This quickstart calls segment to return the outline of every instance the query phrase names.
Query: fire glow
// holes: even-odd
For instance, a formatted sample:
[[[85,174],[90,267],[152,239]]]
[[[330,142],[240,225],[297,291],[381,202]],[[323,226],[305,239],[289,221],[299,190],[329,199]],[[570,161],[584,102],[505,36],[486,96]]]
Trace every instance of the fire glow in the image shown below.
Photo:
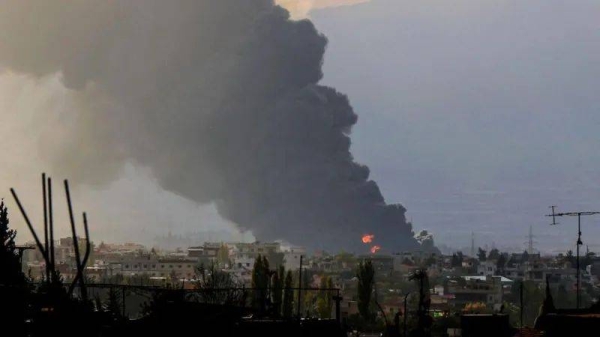
[[[362,238],[362,242],[366,244],[367,243],[371,243],[374,237],[374,235],[370,234],[365,234]]]
[[[381,249],[381,247],[377,245],[376,245],[372,247],[371,248],[370,250],[372,254],[374,254]]]

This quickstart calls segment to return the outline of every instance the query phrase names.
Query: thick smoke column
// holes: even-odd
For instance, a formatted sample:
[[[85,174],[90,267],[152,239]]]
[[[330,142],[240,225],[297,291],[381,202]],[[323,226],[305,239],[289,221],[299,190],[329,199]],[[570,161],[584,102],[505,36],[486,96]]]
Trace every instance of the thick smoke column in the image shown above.
[[[321,65],[327,41],[309,21],[290,21],[288,13],[270,0],[141,1],[47,0],[9,0],[0,7],[0,68],[38,76],[61,73],[65,86],[71,90],[65,113],[59,116],[43,116],[56,127],[41,136],[40,145],[55,168],[79,181],[102,184],[116,178],[126,161],[149,167],[163,188],[201,203],[215,202],[221,215],[250,230],[261,240],[285,239],[293,243],[315,248],[365,250],[360,238],[366,232],[374,233],[377,244],[388,250],[415,249],[419,247],[405,218],[405,209],[400,205],[387,205],[376,183],[369,179],[369,168],[354,162],[351,154],[349,132],[358,119],[346,97],[333,89],[316,84],[322,78]]]

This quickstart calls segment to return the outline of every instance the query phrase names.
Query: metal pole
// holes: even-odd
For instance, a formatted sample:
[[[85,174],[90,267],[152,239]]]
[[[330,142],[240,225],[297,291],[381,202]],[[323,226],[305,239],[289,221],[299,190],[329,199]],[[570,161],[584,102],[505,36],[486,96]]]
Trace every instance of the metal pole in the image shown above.
[[[55,274],[55,262],[54,239],[53,216],[52,192],[52,181],[50,177],[47,178],[48,194],[49,228],[50,249],[50,253],[49,257],[52,267],[53,274]]]
[[[86,265],[90,255],[91,251],[91,245],[90,241],[88,225],[87,220],[87,216],[85,212],[83,212],[84,232],[85,230],[86,252],[82,262],[79,262],[81,266],[79,269],[81,270],[79,277],[79,281],[81,289],[82,298],[85,302],[87,299],[87,294],[84,277],[83,271]]]
[[[126,307],[125,300],[126,302],[125,286],[123,286],[121,287],[122,293],[122,305],[123,317],[126,317]]]
[[[80,278],[83,276],[83,268],[81,264],[81,260],[79,248],[79,242],[78,237],[76,233],[76,229],[75,224],[72,207],[68,182],[66,179],[64,183],[67,202],[72,232],[72,237],[74,248],[76,263],[77,273],[69,289],[69,293],[72,293],[73,290],[77,281],[80,281],[81,288],[80,290],[83,298],[84,292],[84,286]]]
[[[523,307],[524,289],[524,281],[521,281],[520,294],[520,328],[523,328]]]
[[[45,250],[48,254],[49,244],[49,235],[48,224],[47,201],[46,177],[45,173],[42,173],[42,177],[43,199],[43,205],[44,227],[44,235],[45,245],[44,243]],[[47,261],[45,270],[46,274],[46,281],[50,283],[50,275],[51,261]]]
[[[576,308],[579,309],[580,307],[580,245],[582,245],[581,236],[581,213],[578,213],[578,231],[577,250],[576,248],[577,254],[576,260],[577,272],[577,277],[576,294],[577,298],[576,303]]]
[[[303,255],[300,256],[299,275],[299,279],[298,296],[297,313],[299,320],[301,317],[301,300],[302,280],[302,269],[303,259]]]
[[[74,251],[75,255],[77,271],[80,276],[83,272],[80,265],[81,261],[78,241],[73,213],[71,201],[69,187],[68,182],[66,179],[64,182],[66,196],[68,207],[69,214],[71,227],[73,238]]]
[[[419,325],[421,328],[421,323],[423,320],[425,314],[424,309],[424,288],[423,290],[424,284],[424,277],[422,274],[420,279],[419,296],[419,306],[418,310],[419,320]]]
[[[23,248],[18,248],[19,264],[21,266],[21,270],[22,268],[23,270],[22,261],[24,250]]]
[[[341,327],[341,316],[340,303],[342,299],[342,298],[340,295],[340,291],[338,288],[336,296],[333,299],[335,300],[336,306],[336,319],[338,323]]]
[[[20,210],[31,233],[36,243],[36,245],[38,249],[42,255],[47,264],[48,262],[48,258],[47,253],[44,249],[44,247],[40,241],[35,230],[32,225],[14,189],[12,187],[10,190],[17,205]]]
[[[404,317],[403,332],[403,336],[406,337],[407,335],[407,314],[408,316],[407,309],[407,299],[410,294],[410,292],[406,294],[404,298]]]
[[[551,206],[552,210],[552,214],[546,216],[551,216],[553,219],[552,225],[556,225],[555,218],[565,216],[578,216],[578,236],[576,245],[577,245],[576,249],[577,255],[576,259],[577,265],[576,264],[577,270],[576,272],[577,278],[576,290],[577,308],[579,308],[581,304],[580,287],[581,289],[580,262],[580,246],[583,244],[581,238],[582,234],[581,229],[581,216],[589,216],[596,215],[600,214],[600,212],[596,211],[575,212],[559,213],[555,213],[555,206]]]

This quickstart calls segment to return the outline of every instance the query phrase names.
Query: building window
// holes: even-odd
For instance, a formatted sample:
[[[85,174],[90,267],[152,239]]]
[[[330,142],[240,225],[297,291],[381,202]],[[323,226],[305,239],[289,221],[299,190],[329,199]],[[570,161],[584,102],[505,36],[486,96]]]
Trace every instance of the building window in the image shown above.
[[[182,268],[182,265],[178,265],[178,268]]]
[[[154,270],[156,267],[156,265],[153,264],[152,267]]]
[[[125,265],[125,268],[128,269],[129,267],[129,265]]]

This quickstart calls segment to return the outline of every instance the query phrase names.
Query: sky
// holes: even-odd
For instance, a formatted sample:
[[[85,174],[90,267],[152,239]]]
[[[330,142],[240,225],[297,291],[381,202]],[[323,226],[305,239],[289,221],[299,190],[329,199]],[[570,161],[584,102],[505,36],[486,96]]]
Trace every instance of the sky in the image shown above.
[[[523,250],[530,225],[536,237],[537,245],[545,251],[574,249],[576,219],[562,218],[559,226],[549,227],[548,206],[557,205],[559,211],[600,210],[600,138],[597,134],[600,124],[597,90],[600,84],[600,38],[600,2],[588,0],[568,2],[554,0],[508,1],[427,0],[317,1],[283,2],[297,19],[308,17],[329,40],[325,55],[322,84],[332,86],[348,96],[359,118],[352,132],[352,152],[359,163],[367,164],[387,201],[403,203],[416,230],[427,229],[434,233],[436,243],[457,247],[468,247],[474,231],[477,244]],[[95,210],[90,215],[96,237],[107,240],[152,242],[153,236],[223,228],[235,232],[235,225],[221,218],[212,205],[200,205],[160,188],[149,171],[129,164],[119,173],[120,178],[107,184],[77,186],[74,192],[77,210]],[[35,137],[27,132],[48,121],[31,111],[59,111],[69,108],[68,91],[57,76],[49,75],[39,79],[9,72],[0,75],[0,135],[4,135],[0,148],[5,157],[0,174],[0,190],[10,206],[8,187],[16,187],[33,219],[40,221],[39,171],[45,158]],[[584,242],[593,250],[600,248],[600,217],[583,219]],[[10,218],[21,233],[27,233],[14,206]],[[58,226],[66,234],[66,221]],[[64,218],[64,206],[57,216]],[[52,172],[59,180],[61,172]]]
[[[362,3],[369,1],[370,0],[276,0],[277,4],[287,9],[290,13],[293,19],[301,19],[308,18],[310,13],[315,10],[326,8],[332,8],[357,4]]]
[[[416,225],[434,232],[437,242],[459,247],[470,247],[471,232],[475,232],[476,244],[523,248],[531,224],[539,248],[546,250],[564,250],[575,247],[576,218],[560,218],[561,226],[549,227],[548,206],[557,205],[559,211],[600,210],[600,138],[598,134],[600,119],[597,90],[600,84],[600,22],[596,19],[600,11],[600,3],[596,1],[436,1],[374,0],[368,3],[311,12],[310,17],[329,40],[324,66],[324,82],[348,94],[360,119],[353,131],[353,152],[359,161],[369,164],[387,199],[402,202]],[[583,219],[584,242],[591,250],[600,248],[600,216]]]

